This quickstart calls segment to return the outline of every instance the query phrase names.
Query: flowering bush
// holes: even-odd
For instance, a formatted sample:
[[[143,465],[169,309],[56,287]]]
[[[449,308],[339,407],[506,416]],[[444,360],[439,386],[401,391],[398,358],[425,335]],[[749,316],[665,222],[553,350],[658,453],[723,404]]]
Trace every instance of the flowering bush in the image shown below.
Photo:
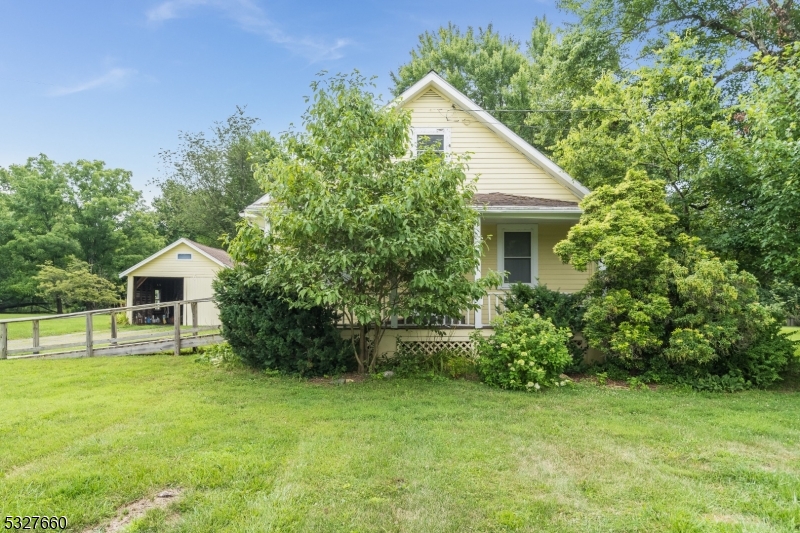
[[[572,335],[568,328],[556,328],[550,320],[545,320],[525,306],[520,311],[506,311],[491,322],[495,332],[487,339],[476,331],[472,337],[478,351],[477,368],[484,383],[502,388],[516,390],[537,391],[544,387],[555,386],[562,386],[566,383],[559,376],[572,361],[567,345]]]

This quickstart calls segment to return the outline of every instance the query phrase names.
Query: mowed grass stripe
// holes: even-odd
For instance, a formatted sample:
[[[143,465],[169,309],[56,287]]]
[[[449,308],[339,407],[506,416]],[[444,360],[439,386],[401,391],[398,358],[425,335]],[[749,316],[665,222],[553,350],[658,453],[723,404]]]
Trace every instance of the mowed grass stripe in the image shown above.
[[[56,361],[10,361],[2,363],[0,438],[0,515],[44,513],[68,516],[76,531],[109,520],[119,507],[169,486],[184,488],[184,497],[167,511],[154,511],[134,524],[132,531],[795,531],[800,521],[800,395],[790,391],[755,391],[732,395],[710,395],[672,390],[628,391],[588,385],[533,395],[493,390],[474,382],[378,381],[335,387],[286,378],[271,378],[245,371],[227,371],[194,363],[191,357],[160,356]]]

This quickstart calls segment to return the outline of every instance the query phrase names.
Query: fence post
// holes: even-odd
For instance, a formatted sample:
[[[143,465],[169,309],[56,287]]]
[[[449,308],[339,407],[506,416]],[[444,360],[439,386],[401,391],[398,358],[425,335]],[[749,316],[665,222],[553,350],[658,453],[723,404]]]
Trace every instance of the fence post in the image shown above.
[[[175,303],[173,307],[174,336],[174,355],[180,355],[181,343],[181,337],[180,324],[181,320],[180,311],[180,303]]]
[[[117,330],[116,313],[112,311],[110,315],[111,323],[111,345],[117,345],[117,337],[118,335]]]
[[[32,354],[39,354],[38,348],[40,343],[39,340],[40,335],[39,320],[32,320],[32,333],[33,349]]]
[[[93,357],[93,318],[91,313],[86,313],[86,357]]]
[[[6,323],[0,323],[0,359],[7,359],[8,353],[8,332]]]

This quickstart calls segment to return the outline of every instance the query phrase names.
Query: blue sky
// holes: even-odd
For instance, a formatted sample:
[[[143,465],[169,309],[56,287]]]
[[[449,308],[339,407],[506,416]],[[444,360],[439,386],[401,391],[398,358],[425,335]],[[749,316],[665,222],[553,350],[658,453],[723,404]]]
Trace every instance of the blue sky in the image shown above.
[[[461,27],[494,25],[497,32],[527,41],[534,17],[544,15],[556,25],[566,19],[552,1],[471,1],[339,2],[271,0],[115,0],[55,2],[44,0],[0,1],[0,167],[22,162],[41,152],[61,163],[82,158],[104,160],[108,165],[133,171],[133,184],[151,198],[157,192],[146,183],[159,173],[158,150],[177,147],[179,131],[201,131],[231,115],[237,105],[247,105],[248,114],[261,119],[260,127],[277,135],[299,119],[306,106],[302,96],[309,94],[308,86],[318,71],[348,72],[355,68],[367,75],[377,75],[380,92],[388,96],[389,73],[407,60],[419,34],[453,22]]]

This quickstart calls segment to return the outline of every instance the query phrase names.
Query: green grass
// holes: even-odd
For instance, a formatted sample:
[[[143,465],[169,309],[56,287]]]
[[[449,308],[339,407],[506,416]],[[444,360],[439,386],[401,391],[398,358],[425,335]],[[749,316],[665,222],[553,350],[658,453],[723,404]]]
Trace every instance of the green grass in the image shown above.
[[[782,330],[791,334],[789,338],[796,341],[800,341],[800,327],[783,327]],[[798,345],[795,353],[800,357],[800,345]]]
[[[86,319],[81,316],[40,321],[40,337],[86,332]],[[9,323],[8,328],[10,340],[23,339],[30,339],[32,335],[32,322],[23,322],[21,323]],[[99,315],[92,318],[95,332],[105,332],[111,330],[110,315]],[[45,315],[17,314],[0,314],[0,320],[18,318],[31,318],[35,316],[47,316]],[[120,330],[151,329],[159,326],[129,325],[127,326],[120,326]]]
[[[166,511],[154,511],[134,524],[133,531],[491,532],[496,531],[598,532],[603,531],[745,532],[797,531],[800,526],[800,393],[788,391],[753,391],[730,395],[701,394],[676,390],[632,391],[585,385],[533,395],[493,390],[477,383],[392,380],[335,386],[214,368],[185,357],[156,357],[10,361],[0,363],[0,515],[54,514],[67,516],[75,531],[109,520],[121,506],[170,486],[184,488],[184,497]]]

